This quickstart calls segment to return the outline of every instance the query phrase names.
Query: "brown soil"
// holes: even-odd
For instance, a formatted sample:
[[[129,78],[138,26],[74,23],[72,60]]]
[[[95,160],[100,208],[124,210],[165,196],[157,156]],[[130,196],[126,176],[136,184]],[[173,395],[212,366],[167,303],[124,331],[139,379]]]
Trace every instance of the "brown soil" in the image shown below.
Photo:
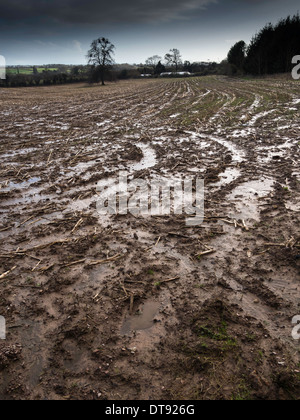
[[[292,339],[292,318],[299,313],[300,245],[299,222],[299,151],[299,87],[297,82],[271,79],[249,81],[208,77],[192,79],[124,82],[103,87],[71,86],[1,90],[0,166],[0,277],[0,309],[7,322],[7,339],[0,342],[0,396],[2,400],[39,399],[300,399],[299,341]],[[157,217],[99,216],[96,209],[97,183],[118,175],[120,170],[128,170],[134,178],[147,179],[157,176],[197,175],[206,179],[205,222],[198,227],[187,227],[183,216]],[[203,255],[208,249],[216,252]]]

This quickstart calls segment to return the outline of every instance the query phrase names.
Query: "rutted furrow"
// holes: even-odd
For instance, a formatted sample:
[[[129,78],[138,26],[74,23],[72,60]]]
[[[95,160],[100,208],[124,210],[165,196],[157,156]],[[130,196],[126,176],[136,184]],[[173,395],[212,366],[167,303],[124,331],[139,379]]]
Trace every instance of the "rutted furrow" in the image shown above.
[[[299,136],[297,128],[300,104],[296,84],[275,80],[237,80],[220,77],[121,82],[104,88],[76,86],[41,89],[12,89],[1,95],[0,159],[3,163],[0,170],[0,234],[3,242],[0,257],[0,273],[10,273],[1,280],[0,311],[14,328],[9,331],[8,344],[19,343],[16,359],[5,367],[5,381],[0,380],[0,393],[13,397],[36,396],[43,398],[65,396],[95,397],[94,390],[107,400],[117,394],[124,398],[153,398],[153,393],[149,389],[149,378],[157,378],[153,383],[156,398],[170,399],[179,394],[185,398],[209,398],[217,392],[230,400],[244,385],[252,397],[269,398],[282,392],[282,399],[290,392],[297,393],[294,377],[299,359],[290,331],[292,317],[297,313],[299,296]],[[184,216],[140,217],[133,215],[99,216],[96,207],[98,196],[97,185],[108,186],[118,177],[120,171],[128,171],[130,180],[144,180],[149,187],[151,180],[196,176],[205,179],[205,218],[202,226],[186,227]],[[225,366],[224,377],[216,379],[215,368]],[[288,378],[289,387],[283,388],[275,378]],[[20,376],[27,389],[17,388],[15,380]]]

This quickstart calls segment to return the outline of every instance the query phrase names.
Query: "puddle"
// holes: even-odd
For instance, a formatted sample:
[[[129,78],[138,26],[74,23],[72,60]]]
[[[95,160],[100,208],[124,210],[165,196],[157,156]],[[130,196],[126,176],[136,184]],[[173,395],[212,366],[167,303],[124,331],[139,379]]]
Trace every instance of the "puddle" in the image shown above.
[[[252,128],[248,128],[246,129],[238,130],[234,130],[232,134],[231,133],[232,137],[237,138],[241,138],[239,137],[246,138],[250,136],[250,135],[254,133],[254,129]]]
[[[154,319],[158,311],[160,306],[159,302],[154,301],[150,300],[144,304],[140,310],[140,314],[127,317],[125,320],[123,325],[121,329],[121,335],[125,335],[129,336],[135,331],[142,331],[147,330],[152,328],[154,324]]]
[[[294,202],[290,201],[285,204],[285,205],[287,209],[295,212],[300,212],[300,202]]]
[[[114,203],[114,198],[118,193],[127,192],[128,188],[127,180],[117,178],[109,178],[100,180],[97,184],[97,192],[101,194],[101,199],[105,201],[106,200],[113,200]],[[156,154],[154,150],[150,147],[142,143],[138,143],[137,145],[142,151],[144,156],[141,161],[132,165],[128,169],[130,173],[150,168],[157,164]]]
[[[207,135],[190,131],[184,131],[188,134],[191,135],[193,140],[200,139],[205,140],[205,143],[201,143],[203,147],[207,147],[207,143],[208,145],[212,145],[207,141],[210,140],[219,144],[220,144],[226,148],[232,153],[233,157],[233,162],[236,163],[240,163],[244,161],[246,156],[245,157],[245,153],[232,142],[222,138],[210,135]]]
[[[266,198],[270,194],[272,190],[275,182],[271,179],[264,178],[266,179],[250,181],[239,186],[232,191],[227,197],[229,201],[234,202],[236,208],[237,214],[232,215],[233,217],[247,220],[251,219],[255,220],[259,220],[260,216],[258,199]]]
[[[20,334],[21,342],[22,346],[28,350],[25,355],[25,364],[28,371],[28,380],[29,386],[32,390],[37,386],[40,381],[40,377],[43,371],[45,361],[44,359],[44,355],[42,351],[42,347],[44,335],[43,327],[42,323],[29,320],[30,319],[22,320],[20,318],[20,324],[22,324],[22,328],[20,328]]]
[[[30,203],[30,205],[38,203],[49,203],[50,201],[55,199],[55,195],[45,195],[40,193],[40,190],[36,189],[31,189],[30,191],[23,196],[1,201],[1,207],[13,206],[17,209],[18,206],[29,205]],[[3,210],[1,209],[0,209],[0,214]],[[4,210],[3,212],[5,212],[8,210]]]
[[[210,136],[209,138],[214,141],[220,144],[226,148],[232,153],[233,157],[233,162],[236,163],[241,163],[245,158],[245,153],[240,149],[233,143],[227,140],[219,138],[220,137]]]
[[[112,122],[111,120],[106,120],[100,123],[95,124],[99,127],[110,126]]]
[[[248,124],[249,127],[251,127],[255,126],[256,122],[261,119],[275,112],[277,110],[269,110],[271,111],[266,111],[256,114],[251,120]]]
[[[259,107],[261,99],[262,98],[258,95],[257,94],[253,103],[249,109],[251,111]]]
[[[136,146],[142,150],[144,156],[142,160],[138,163],[135,164],[131,166],[130,167],[129,171],[132,172],[148,169],[153,167],[156,166],[157,162],[156,155],[155,151],[150,147],[147,145],[143,143],[137,143]]]
[[[198,99],[193,104],[192,103],[193,107],[197,105],[201,102],[204,97],[208,96],[211,92],[211,90],[207,90],[204,94],[200,95]],[[197,112],[199,111],[195,111],[193,112]]]
[[[298,140],[296,139],[285,138],[281,138],[281,140],[285,140],[285,142],[281,144],[270,146],[262,146],[257,148],[257,151],[262,155],[258,157],[259,161],[263,163],[268,163],[278,159],[291,157],[290,156],[291,152],[293,146],[297,144]]]
[[[244,151],[240,149],[233,143],[227,140],[217,137],[213,136],[209,136],[209,139],[223,146],[229,150],[232,155],[232,164],[238,164],[244,161],[246,157]],[[228,167],[224,172],[220,174],[220,181],[212,185],[216,188],[219,188],[223,186],[231,183],[237,179],[241,176],[241,172],[238,168],[232,167]]]
[[[76,374],[78,374],[88,368],[88,362],[85,351],[78,346],[78,343],[68,340],[63,343],[63,347],[66,353],[66,355],[63,362],[64,364],[65,369]]]
[[[188,168],[187,171],[188,172],[200,174],[204,174],[205,170],[206,169],[200,169],[196,167],[192,168]],[[184,175],[185,174],[182,174],[182,178]]]
[[[218,188],[227,185],[231,183],[241,176],[241,170],[240,170],[236,168],[227,168],[224,172],[220,174],[220,181],[217,182],[212,184],[213,187]]]
[[[68,211],[77,212],[81,212],[89,210],[93,204],[97,203],[98,195],[94,195],[93,197],[84,199],[79,199],[71,201],[68,205],[67,208]]]
[[[10,159],[20,155],[25,155],[39,151],[39,148],[25,148],[21,149],[17,149],[13,151],[3,154],[1,154],[1,158],[4,159]]]
[[[41,181],[41,178],[39,177],[32,177],[34,178],[30,178],[30,179],[20,183],[16,183],[11,181],[8,185],[1,189],[2,192],[8,192],[13,190],[16,189],[20,190],[28,188],[31,185],[37,183]]]

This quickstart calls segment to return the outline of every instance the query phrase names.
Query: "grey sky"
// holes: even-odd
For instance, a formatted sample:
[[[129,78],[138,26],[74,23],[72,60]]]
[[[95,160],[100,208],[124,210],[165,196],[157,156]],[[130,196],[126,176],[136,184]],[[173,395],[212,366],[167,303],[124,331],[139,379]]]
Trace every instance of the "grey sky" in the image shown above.
[[[228,51],[232,44],[242,39],[248,43],[253,34],[269,21],[275,22],[281,17],[297,13],[299,9],[299,0],[208,0],[126,0],[108,1],[96,0],[13,0],[8,1],[0,0],[0,54],[6,57],[8,64],[44,64],[48,63],[85,64],[85,55],[91,41],[95,38],[101,36],[109,37],[116,46],[116,62],[143,63],[147,57],[156,54],[163,56],[171,48],[180,48],[183,58],[191,61],[214,60],[219,61],[226,57]]]

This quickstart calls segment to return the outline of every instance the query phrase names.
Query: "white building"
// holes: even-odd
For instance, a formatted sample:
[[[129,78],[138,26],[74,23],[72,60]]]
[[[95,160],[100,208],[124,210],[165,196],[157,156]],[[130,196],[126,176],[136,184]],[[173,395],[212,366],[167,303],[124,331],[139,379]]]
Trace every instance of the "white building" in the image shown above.
[[[192,73],[188,72],[164,72],[159,75],[162,77],[178,76],[182,76],[187,77],[192,76]]]

